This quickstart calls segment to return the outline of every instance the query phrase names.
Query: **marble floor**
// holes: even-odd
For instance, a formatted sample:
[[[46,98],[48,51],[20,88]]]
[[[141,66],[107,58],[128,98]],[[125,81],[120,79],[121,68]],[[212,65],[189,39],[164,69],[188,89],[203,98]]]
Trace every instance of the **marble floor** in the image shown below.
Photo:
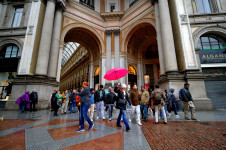
[[[212,147],[212,149],[226,149],[226,109],[221,110],[207,111],[198,111],[196,114],[198,121],[184,121],[183,116],[183,112],[179,112],[180,118],[176,119],[174,115],[168,117],[168,124],[164,124],[160,119],[160,124],[154,124],[153,117],[149,116],[149,122],[142,122],[143,126],[138,126],[134,117],[130,115],[130,111],[126,111],[127,117],[132,117],[132,121],[130,124],[131,130],[127,133],[124,126],[120,127],[116,127],[116,119],[118,114],[118,110],[114,110],[112,121],[104,120],[94,120],[95,125],[93,130],[87,132],[88,124],[85,125],[86,131],[78,133],[75,132],[78,127],[78,113],[71,113],[64,115],[60,115],[57,117],[53,117],[53,113],[49,110],[40,110],[40,111],[20,113],[19,111],[8,111],[0,110],[0,150],[24,150],[22,149],[31,150],[54,150],[63,149],[68,150],[72,149],[95,150],[118,150],[122,149],[127,150],[137,150],[160,149],[202,149],[207,149]],[[105,112],[107,120],[107,112]]]

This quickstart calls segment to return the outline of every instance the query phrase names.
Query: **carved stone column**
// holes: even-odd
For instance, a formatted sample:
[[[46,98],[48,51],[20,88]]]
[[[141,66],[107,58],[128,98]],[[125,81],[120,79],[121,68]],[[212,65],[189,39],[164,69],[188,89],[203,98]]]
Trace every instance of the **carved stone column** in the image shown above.
[[[62,3],[58,3],[56,9],[54,23],[53,33],[51,47],[49,59],[48,72],[48,77],[55,78],[56,78],[57,68],[57,63],[59,51],[59,45],[61,29],[62,21],[62,14],[65,8],[64,7]]]
[[[37,61],[35,74],[38,75],[43,76],[47,76],[48,65],[49,61],[50,50],[51,44],[52,35],[53,29],[52,31],[54,19],[55,8],[56,2],[55,0],[48,0],[47,2],[45,14],[42,31],[41,39],[39,49],[38,57]]]

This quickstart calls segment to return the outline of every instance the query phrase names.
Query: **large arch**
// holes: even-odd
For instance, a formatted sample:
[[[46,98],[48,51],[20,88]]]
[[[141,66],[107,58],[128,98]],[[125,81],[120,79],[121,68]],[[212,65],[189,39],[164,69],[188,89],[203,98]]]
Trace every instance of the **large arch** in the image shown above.
[[[128,42],[130,38],[133,34],[138,29],[144,25],[147,24],[152,25],[155,29],[156,31],[156,25],[154,20],[152,19],[141,19],[143,20],[138,20],[140,21],[136,22],[131,26],[130,26],[126,32],[126,33],[123,38],[122,40],[121,51],[123,51],[127,52],[127,48]]]
[[[96,31],[92,28],[84,24],[80,24],[75,23],[71,24],[70,24],[65,27],[64,28],[61,34],[60,41],[62,43],[64,43],[65,38],[67,34],[70,30],[78,28],[83,29],[84,29],[90,33],[90,35],[91,35],[96,39],[99,44],[99,47],[100,53],[104,53],[105,49],[105,45],[103,40],[97,31]],[[84,47],[88,47],[87,46],[84,42],[83,45]],[[81,42],[80,40],[79,42]]]
[[[198,41],[201,35],[202,36],[204,34],[208,33],[217,35],[221,37],[226,40],[226,27],[219,25],[210,25],[208,26],[202,27],[196,30],[195,31],[193,34],[194,44],[195,48],[198,48]]]

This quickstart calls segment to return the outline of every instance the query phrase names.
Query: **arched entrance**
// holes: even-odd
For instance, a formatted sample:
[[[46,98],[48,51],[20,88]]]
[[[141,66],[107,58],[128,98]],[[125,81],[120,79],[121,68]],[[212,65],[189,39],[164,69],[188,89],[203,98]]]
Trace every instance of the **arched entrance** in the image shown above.
[[[158,51],[158,47],[156,37],[156,31],[153,25],[149,22],[143,22],[139,24],[138,24],[131,29],[125,41],[125,50],[126,50],[129,57],[128,62],[128,64],[131,64],[131,66],[135,66],[137,68],[137,72],[139,73],[137,76],[137,80],[138,86],[145,85],[147,89],[148,88],[153,88],[154,84],[156,84],[158,81],[160,74],[159,58]],[[148,77],[149,80],[147,82],[146,77],[148,76],[149,78]]]
[[[11,81],[13,80],[17,73],[17,70],[20,57],[20,52],[19,48],[16,44],[8,43],[9,44],[4,44],[4,45],[0,47],[0,82],[0,99],[6,99],[6,96],[10,96],[12,87]]]
[[[88,81],[90,87],[94,87],[96,79],[93,73],[94,67],[95,66],[99,66],[99,62],[100,56],[102,49],[101,39],[99,39],[98,34],[94,31],[85,26],[82,27],[77,25],[70,25],[63,31],[62,36],[64,36],[63,40],[64,46],[66,42],[67,43],[75,43],[80,46],[79,47],[79,52],[75,51],[73,54],[73,58],[69,59],[70,63],[66,61],[66,63],[64,59],[62,60],[67,66],[63,66],[62,69],[60,81],[60,87],[64,85],[67,85],[68,82],[70,82],[70,88],[77,88],[81,87],[83,81]],[[63,47],[62,54],[63,52],[66,56],[69,55],[65,52]],[[79,53],[77,54],[74,53]],[[99,84],[99,79],[98,82]]]
[[[225,36],[226,34],[223,34],[219,32],[214,31],[216,32],[211,31],[213,32],[205,32],[207,33],[201,35],[198,40],[198,47],[200,48],[199,55],[201,67],[203,73],[205,77],[205,83],[207,94],[208,97],[211,98],[213,107],[216,108],[226,108],[225,100],[222,99],[222,97],[226,97],[226,93],[224,92],[226,84],[226,40]]]

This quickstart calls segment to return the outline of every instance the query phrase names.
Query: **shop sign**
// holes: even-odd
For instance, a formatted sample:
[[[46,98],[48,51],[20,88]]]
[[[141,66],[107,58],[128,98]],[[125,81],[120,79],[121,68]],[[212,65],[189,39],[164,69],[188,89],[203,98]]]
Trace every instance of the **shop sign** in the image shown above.
[[[200,50],[199,54],[200,58],[201,64],[219,63],[226,63],[226,51],[224,50]]]

